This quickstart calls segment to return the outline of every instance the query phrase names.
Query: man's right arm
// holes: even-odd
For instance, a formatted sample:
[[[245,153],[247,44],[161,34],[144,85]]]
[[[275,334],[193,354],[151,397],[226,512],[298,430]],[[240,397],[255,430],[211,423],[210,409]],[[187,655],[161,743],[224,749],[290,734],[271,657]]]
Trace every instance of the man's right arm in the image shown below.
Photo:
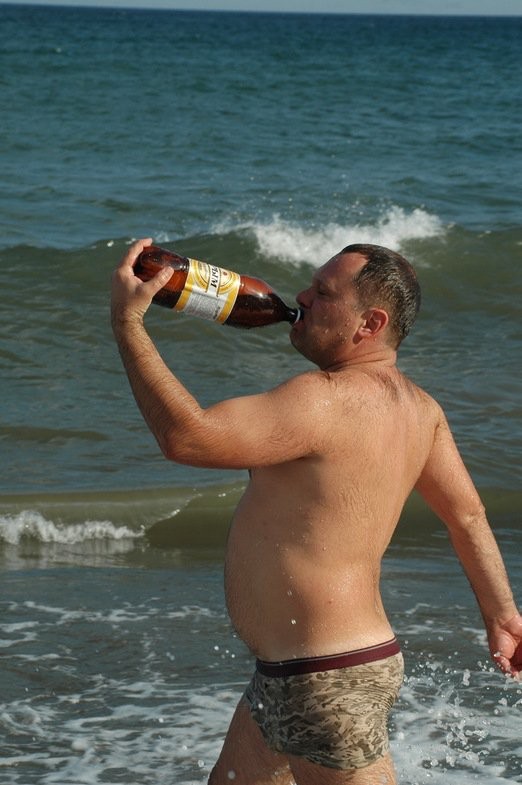
[[[136,243],[130,248],[113,275],[111,304],[113,329],[134,396],[144,418],[166,457],[177,462],[201,467],[241,469],[287,462],[319,452],[328,438],[331,386],[327,375],[319,371],[310,371],[293,378],[264,393],[224,400],[204,408],[166,365],[146,331],[143,320],[154,295],[169,279],[169,270],[162,271],[146,283],[134,276],[133,266],[140,252],[151,241],[147,239]]]
[[[491,654],[503,671],[517,677],[522,671],[522,617],[517,610],[502,557],[493,533],[487,519],[483,504],[458,451],[444,414],[439,409],[439,417],[434,436],[433,445],[416,487],[431,508],[447,526],[452,544],[474,591],[485,622]]]

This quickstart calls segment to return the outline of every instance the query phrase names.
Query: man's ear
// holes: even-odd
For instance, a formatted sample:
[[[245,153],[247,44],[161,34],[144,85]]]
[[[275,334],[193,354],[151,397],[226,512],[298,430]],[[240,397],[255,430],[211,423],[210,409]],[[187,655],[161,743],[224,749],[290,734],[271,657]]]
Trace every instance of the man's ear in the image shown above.
[[[362,316],[363,320],[358,330],[358,333],[361,339],[366,338],[374,338],[384,330],[390,321],[388,313],[384,309],[374,308],[366,311]]]

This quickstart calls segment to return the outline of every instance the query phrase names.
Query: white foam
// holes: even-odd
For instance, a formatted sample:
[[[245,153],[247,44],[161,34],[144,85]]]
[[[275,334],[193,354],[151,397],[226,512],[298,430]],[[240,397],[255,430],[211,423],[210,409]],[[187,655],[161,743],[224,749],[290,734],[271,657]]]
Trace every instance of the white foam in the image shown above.
[[[109,540],[118,541],[126,539],[135,539],[143,536],[143,531],[134,531],[124,526],[115,526],[111,521],[85,521],[79,524],[61,525],[47,519],[37,511],[31,510],[26,510],[14,515],[8,515],[0,517],[0,540],[11,545],[19,545],[23,539],[32,538],[42,543],[77,544],[95,540]]]
[[[62,696],[61,702],[37,700],[32,708],[28,699],[21,699],[0,713],[0,726],[5,732],[34,737],[24,755],[10,754],[0,761],[0,771],[13,765],[30,766],[35,745],[41,749],[42,785],[69,783],[92,785],[103,780],[110,769],[128,773],[129,781],[172,781],[185,785],[205,782],[217,757],[230,719],[244,685],[235,682],[185,688],[176,686],[176,679],[162,677],[154,668],[142,681],[125,682],[100,676],[87,681],[82,692]],[[468,687],[466,670],[453,669],[442,677],[443,662],[422,663],[406,680],[398,707],[394,713],[391,743],[400,785],[469,785],[472,781],[484,785],[501,785],[507,781],[503,757],[513,760],[520,748],[519,694],[516,685],[507,682],[505,688],[486,671],[472,671]],[[65,703],[81,704],[82,711],[68,712]],[[476,691],[483,696],[477,704]]]
[[[111,706],[103,702],[97,703],[100,712],[85,711],[63,723],[59,707],[46,706],[38,713],[31,711],[22,703],[11,707],[11,715],[0,715],[0,725],[6,730],[35,735],[35,727],[38,736],[54,743],[49,746],[60,750],[60,759],[48,753],[42,753],[39,763],[43,770],[40,781],[46,785],[69,783],[93,785],[105,779],[108,770],[119,770],[128,774],[128,781],[175,781],[182,785],[192,785],[207,782],[210,770],[218,756],[228,722],[240,695],[236,690],[222,689],[212,694],[170,689],[165,702],[148,700]],[[28,765],[37,758],[28,751],[25,755],[7,756],[0,760],[0,772],[4,767]],[[96,692],[88,691],[75,697],[85,708],[96,699]],[[106,691],[111,686],[104,682],[101,688]]]
[[[267,223],[242,224],[234,226],[221,224],[212,228],[218,233],[236,230],[253,233],[261,254],[297,265],[305,262],[318,267],[349,243],[370,243],[380,245],[399,251],[404,242],[444,236],[445,228],[439,217],[420,208],[416,208],[409,212],[398,206],[391,206],[382,213],[374,223],[348,222],[344,224],[330,223],[320,227],[303,225],[284,220],[276,215]]]
[[[391,736],[391,746],[400,782],[404,785],[445,785],[449,781],[464,785],[472,781],[492,785],[499,785],[506,782],[506,770],[504,758],[513,760],[520,748],[520,719],[517,715],[518,689],[516,682],[506,681],[503,690],[497,674],[492,675],[488,666],[475,670],[444,667],[444,663],[435,661],[420,664],[411,675],[406,677],[398,706],[395,711],[395,729]]]

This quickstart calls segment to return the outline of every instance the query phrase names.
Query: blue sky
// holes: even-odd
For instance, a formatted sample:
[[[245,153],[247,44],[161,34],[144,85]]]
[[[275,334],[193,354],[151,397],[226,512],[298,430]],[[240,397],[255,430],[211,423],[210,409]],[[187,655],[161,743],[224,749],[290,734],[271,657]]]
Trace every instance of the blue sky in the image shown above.
[[[19,4],[29,3],[71,5],[81,6],[88,5],[103,7],[126,7],[219,10],[314,12],[361,13],[463,14],[488,15],[522,15],[522,0],[149,0],[73,0],[10,0]]]

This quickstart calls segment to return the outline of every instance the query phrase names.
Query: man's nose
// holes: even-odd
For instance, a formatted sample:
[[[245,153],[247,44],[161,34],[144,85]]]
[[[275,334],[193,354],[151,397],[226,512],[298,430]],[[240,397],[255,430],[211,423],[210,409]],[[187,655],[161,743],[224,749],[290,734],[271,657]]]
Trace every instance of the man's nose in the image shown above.
[[[311,296],[311,289],[307,289],[300,292],[296,297],[296,302],[302,307],[306,308],[310,306],[311,299],[310,294]]]

